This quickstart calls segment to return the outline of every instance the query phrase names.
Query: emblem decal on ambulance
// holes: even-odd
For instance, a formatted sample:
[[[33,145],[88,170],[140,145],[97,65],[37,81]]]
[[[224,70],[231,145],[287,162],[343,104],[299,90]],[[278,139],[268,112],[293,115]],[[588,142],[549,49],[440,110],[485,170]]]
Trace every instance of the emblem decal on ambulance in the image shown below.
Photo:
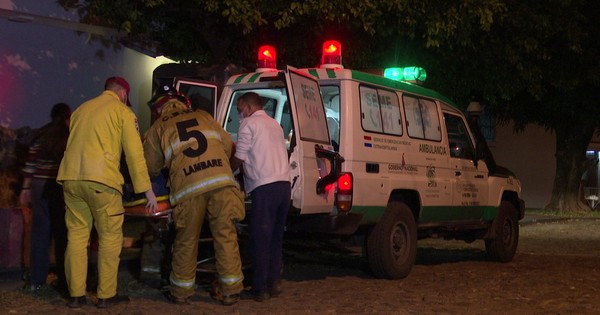
[[[364,146],[367,147],[372,148],[373,145],[371,141],[372,141],[372,137],[368,136],[364,136],[364,141],[365,139]]]

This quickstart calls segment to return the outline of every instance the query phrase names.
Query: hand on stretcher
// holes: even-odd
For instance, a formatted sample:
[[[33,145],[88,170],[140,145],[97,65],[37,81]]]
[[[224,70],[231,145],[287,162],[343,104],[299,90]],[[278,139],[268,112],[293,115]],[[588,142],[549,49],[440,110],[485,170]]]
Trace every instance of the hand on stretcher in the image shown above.
[[[147,198],[147,203],[145,207],[147,210],[153,213],[156,212],[157,208],[157,199],[152,189],[150,189],[145,192],[146,200]]]
[[[169,195],[155,197],[156,205],[154,209],[148,206],[149,202],[147,198],[140,199],[129,202],[124,202],[125,214],[128,215],[135,216],[152,217],[161,216],[172,212],[171,206],[169,200]]]

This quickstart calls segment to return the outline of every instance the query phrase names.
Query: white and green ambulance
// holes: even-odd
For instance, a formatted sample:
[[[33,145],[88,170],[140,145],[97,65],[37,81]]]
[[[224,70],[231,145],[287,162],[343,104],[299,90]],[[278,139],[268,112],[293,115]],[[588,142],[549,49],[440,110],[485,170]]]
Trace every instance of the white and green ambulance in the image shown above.
[[[292,201],[287,228],[288,232],[310,232],[325,236],[365,235],[365,251],[373,275],[392,279],[406,277],[415,263],[417,240],[430,237],[471,241],[483,239],[489,258],[504,262],[511,261],[517,249],[519,234],[519,221],[525,215],[519,180],[512,173],[496,164],[479,132],[465,115],[447,98],[434,91],[422,87],[414,82],[426,74],[419,68],[389,70],[391,76],[414,74],[411,82],[391,79],[384,76],[346,69],[342,66],[339,42],[329,41],[324,44],[321,66],[317,68],[276,70],[274,48],[266,45],[259,53],[259,69],[255,72],[231,76],[221,91],[214,114],[235,141],[239,125],[236,101],[239,96],[250,91],[258,93],[264,99],[264,110],[282,124],[282,136],[288,143],[292,188]],[[188,81],[178,82],[178,88],[186,91],[210,88],[210,84]]]

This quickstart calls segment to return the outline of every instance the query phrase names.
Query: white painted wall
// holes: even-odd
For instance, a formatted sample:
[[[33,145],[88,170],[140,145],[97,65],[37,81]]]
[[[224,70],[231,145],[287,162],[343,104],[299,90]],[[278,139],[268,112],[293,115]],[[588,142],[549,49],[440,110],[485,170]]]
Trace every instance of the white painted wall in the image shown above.
[[[74,109],[83,102],[100,94],[103,89],[105,78],[116,75],[125,77],[131,85],[130,102],[139,119],[142,133],[149,127],[149,111],[145,105],[151,95],[151,78],[153,69],[160,64],[173,61],[166,58],[153,58],[122,46],[117,51],[112,47],[104,47],[98,42],[88,41],[88,34],[78,34],[72,30],[35,22],[19,23],[0,17],[0,125],[14,129],[26,126],[34,128],[40,127],[48,121],[50,108],[56,103],[65,102]],[[77,21],[76,15],[66,12],[53,1],[25,0],[0,0],[0,9],[29,13],[43,16]]]

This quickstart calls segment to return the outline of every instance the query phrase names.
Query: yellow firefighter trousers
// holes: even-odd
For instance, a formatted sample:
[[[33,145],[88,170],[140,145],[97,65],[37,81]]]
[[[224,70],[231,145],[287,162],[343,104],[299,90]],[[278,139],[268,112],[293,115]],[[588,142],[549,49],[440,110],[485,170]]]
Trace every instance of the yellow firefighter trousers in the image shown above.
[[[70,295],[76,297],[86,295],[86,283],[88,268],[88,244],[93,223],[97,231],[99,240],[98,261],[98,278],[97,297],[103,299],[110,298],[117,294],[117,276],[123,239],[122,227],[124,218],[124,213],[121,194],[116,190],[100,183],[89,181],[64,181],[63,185],[66,208],[65,220],[68,231],[68,242],[65,257],[65,269]]]
[[[212,235],[216,261],[216,270],[218,274],[221,292],[226,295],[237,294],[243,290],[243,276],[239,251],[235,221],[241,221],[245,215],[243,199],[243,193],[236,187],[228,186],[211,191],[184,201],[174,207],[173,216],[176,230],[176,234],[173,246],[172,265],[172,271],[170,277],[172,295],[179,298],[188,298],[194,294],[199,238],[205,215],[208,217],[210,230]]]

